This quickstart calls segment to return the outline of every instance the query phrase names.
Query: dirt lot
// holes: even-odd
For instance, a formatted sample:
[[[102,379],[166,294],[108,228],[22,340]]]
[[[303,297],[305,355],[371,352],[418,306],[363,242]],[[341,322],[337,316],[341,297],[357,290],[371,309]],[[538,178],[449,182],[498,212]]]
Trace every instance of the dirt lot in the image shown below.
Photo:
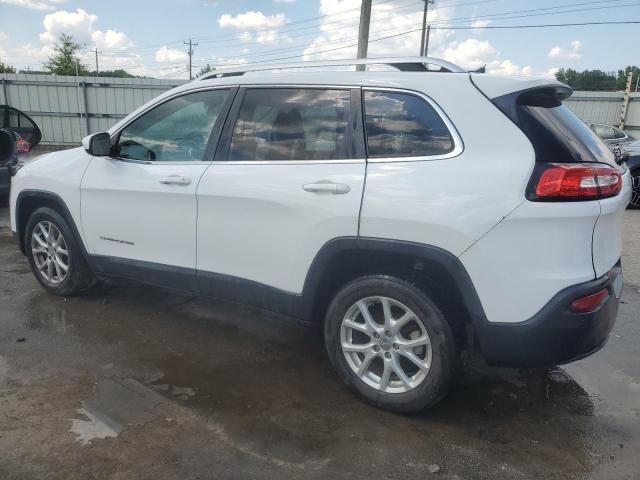
[[[288,320],[248,308],[187,297],[147,287],[128,285],[102,286],[85,296],[65,299],[48,295],[37,285],[6,228],[7,209],[0,209],[0,480],[114,479],[381,478],[504,479],[555,478],[638,479],[640,464],[640,212],[627,212],[625,239],[625,290],[620,315],[607,346],[594,356],[568,366],[544,371],[488,369],[477,365],[462,374],[450,394],[436,409],[413,417],[387,413],[362,404],[341,386],[325,357],[320,340],[312,330]]]

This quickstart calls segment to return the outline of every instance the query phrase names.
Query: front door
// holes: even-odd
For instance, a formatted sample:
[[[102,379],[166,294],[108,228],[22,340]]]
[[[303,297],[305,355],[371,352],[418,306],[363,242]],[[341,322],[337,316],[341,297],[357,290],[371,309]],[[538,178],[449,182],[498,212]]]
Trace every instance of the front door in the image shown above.
[[[83,178],[81,207],[82,225],[90,254],[97,255],[102,259],[139,261],[129,263],[134,266],[142,265],[153,268],[165,266],[194,270],[196,260],[196,226],[197,206],[195,193],[201,177],[211,162],[224,112],[230,102],[231,92],[228,88],[193,92],[171,98],[136,118],[119,133],[111,157],[94,157]]]
[[[197,260],[198,278],[204,292],[216,294],[216,282],[221,278],[249,280],[287,292],[300,293],[308,270],[316,254],[330,240],[340,237],[357,237],[358,219],[365,174],[365,164],[358,90],[347,88],[277,88],[251,87],[240,91],[233,106],[214,162],[204,175],[197,192],[199,209],[198,222]]]

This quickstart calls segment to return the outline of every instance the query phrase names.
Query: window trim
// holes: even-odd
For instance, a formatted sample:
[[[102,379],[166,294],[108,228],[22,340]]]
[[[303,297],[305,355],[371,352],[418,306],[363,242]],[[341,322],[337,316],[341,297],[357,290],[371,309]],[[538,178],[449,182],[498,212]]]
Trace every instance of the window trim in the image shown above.
[[[214,164],[229,165],[301,165],[324,164],[366,164],[366,154],[363,143],[364,133],[362,129],[363,121],[361,105],[354,104],[354,91],[360,90],[360,86],[354,85],[293,84],[255,84],[241,85],[226,120],[224,128],[219,141],[214,160]],[[355,158],[334,160],[241,160],[237,161],[227,160],[233,134],[245,95],[249,89],[298,89],[321,90],[346,90],[350,96],[350,112],[347,136],[352,138]],[[355,117],[356,121],[352,122]]]
[[[117,161],[146,165],[207,165],[213,163],[216,150],[220,141],[223,128],[226,122],[230,110],[239,89],[239,85],[224,85],[222,86],[207,86],[200,88],[180,91],[161,100],[150,105],[134,117],[120,127],[110,135],[112,146],[115,147],[119,141],[122,132],[131,124],[149,112],[168,102],[180,97],[196,93],[219,90],[228,90],[229,93],[225,101],[213,127],[206,146],[203,160],[175,161],[142,160],[125,158],[110,155],[107,158]]]
[[[411,95],[417,97],[431,106],[441,119],[447,128],[453,140],[454,148],[449,152],[445,154],[417,156],[393,157],[370,158],[367,151],[367,163],[385,163],[406,162],[429,161],[441,160],[453,158],[462,154],[464,150],[464,144],[460,135],[452,122],[445,112],[435,101],[425,94],[421,92],[409,89],[388,87],[362,87],[362,117],[364,129],[365,143],[366,148],[368,148],[366,121],[365,92],[369,91],[378,92],[400,93]]]

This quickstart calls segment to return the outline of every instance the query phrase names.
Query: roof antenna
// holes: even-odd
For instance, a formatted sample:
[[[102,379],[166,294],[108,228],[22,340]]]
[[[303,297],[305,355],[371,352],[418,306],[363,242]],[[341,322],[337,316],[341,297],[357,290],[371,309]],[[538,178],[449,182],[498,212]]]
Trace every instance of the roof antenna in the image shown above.
[[[486,63],[484,66],[480,67],[475,70],[473,70],[469,73],[482,73],[482,74],[486,73]]]

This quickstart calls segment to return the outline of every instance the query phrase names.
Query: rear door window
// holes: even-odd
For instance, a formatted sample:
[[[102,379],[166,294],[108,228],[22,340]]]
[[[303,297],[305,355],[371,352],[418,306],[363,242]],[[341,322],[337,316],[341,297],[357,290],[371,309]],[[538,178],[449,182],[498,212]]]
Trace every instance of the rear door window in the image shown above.
[[[408,93],[384,91],[370,91],[364,90],[364,104],[368,157],[375,158],[419,157],[447,154],[454,149],[454,142],[451,134],[445,123],[433,106],[420,97]]]
[[[227,160],[234,161],[294,161],[317,160],[337,160],[349,158],[348,134],[351,94],[349,89],[277,88],[248,88],[245,93],[233,132]]]

